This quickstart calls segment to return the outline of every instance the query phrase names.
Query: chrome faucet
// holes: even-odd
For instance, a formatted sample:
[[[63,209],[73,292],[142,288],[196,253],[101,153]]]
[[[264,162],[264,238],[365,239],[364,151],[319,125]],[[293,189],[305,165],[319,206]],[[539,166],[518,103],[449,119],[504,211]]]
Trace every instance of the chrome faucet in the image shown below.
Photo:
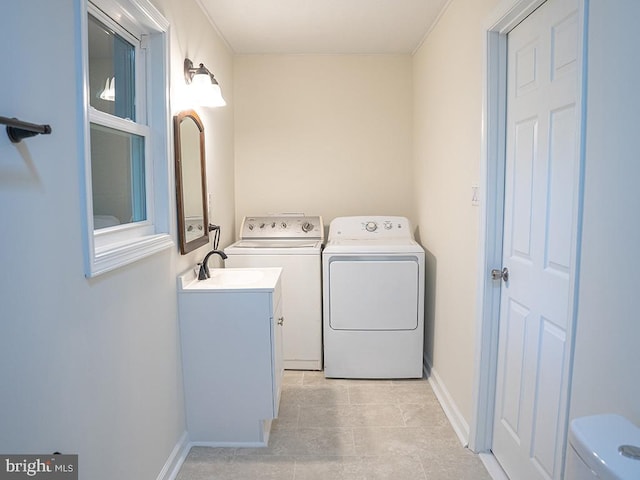
[[[223,251],[219,250],[213,250],[208,252],[201,263],[199,264],[200,266],[198,274],[198,280],[204,280],[210,278],[210,274],[208,266],[208,261],[211,255],[216,254],[220,256],[223,260],[227,259],[227,255]]]

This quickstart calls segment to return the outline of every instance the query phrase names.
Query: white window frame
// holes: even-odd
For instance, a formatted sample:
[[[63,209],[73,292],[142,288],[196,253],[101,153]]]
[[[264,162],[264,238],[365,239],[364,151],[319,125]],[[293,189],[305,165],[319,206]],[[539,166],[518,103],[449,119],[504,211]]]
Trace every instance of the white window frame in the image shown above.
[[[170,216],[170,125],[168,88],[169,82],[169,23],[148,0],[79,0],[79,25],[81,42],[80,69],[82,90],[81,113],[81,148],[84,154],[80,163],[83,202],[83,229],[85,257],[85,276],[93,277],[174,246]],[[91,163],[90,122],[145,137],[145,175],[147,220],[94,230]],[[139,60],[145,62],[146,73],[142,76],[136,69],[136,90],[140,92],[146,90],[146,97],[136,101],[136,123],[93,109],[89,104],[88,39],[88,13],[102,21],[109,18],[127,31],[140,35],[142,48],[136,47],[137,65]]]

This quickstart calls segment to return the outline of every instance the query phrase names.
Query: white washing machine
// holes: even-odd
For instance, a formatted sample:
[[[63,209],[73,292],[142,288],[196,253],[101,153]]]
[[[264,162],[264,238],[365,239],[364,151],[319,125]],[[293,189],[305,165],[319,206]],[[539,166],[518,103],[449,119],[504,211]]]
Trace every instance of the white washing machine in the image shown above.
[[[240,229],[239,240],[223,250],[228,257],[224,263],[229,267],[283,267],[281,278],[283,313],[284,318],[283,331],[284,369],[322,370],[322,310],[321,255],[324,236],[324,228],[321,216],[289,215],[250,216],[244,218]]]
[[[337,217],[331,222],[326,246],[323,252],[323,306],[324,362],[325,376],[334,378],[422,378],[424,330],[424,251],[414,239],[409,220],[403,217]]]

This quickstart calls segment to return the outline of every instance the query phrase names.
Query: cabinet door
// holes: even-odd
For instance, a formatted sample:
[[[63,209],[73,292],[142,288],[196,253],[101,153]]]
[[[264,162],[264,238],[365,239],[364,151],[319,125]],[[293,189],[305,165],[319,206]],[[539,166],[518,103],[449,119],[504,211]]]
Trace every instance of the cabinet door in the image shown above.
[[[278,414],[282,383],[282,379],[284,371],[283,346],[283,324],[285,320],[283,316],[281,299],[277,298],[272,321],[272,351],[273,373],[273,405],[274,419]]]

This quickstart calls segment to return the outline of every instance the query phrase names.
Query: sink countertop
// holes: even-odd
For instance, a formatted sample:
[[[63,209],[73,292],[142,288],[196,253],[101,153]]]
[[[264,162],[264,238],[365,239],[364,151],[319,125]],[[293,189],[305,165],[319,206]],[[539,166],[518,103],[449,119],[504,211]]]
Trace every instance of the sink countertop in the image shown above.
[[[282,270],[280,267],[258,268],[247,267],[249,268],[210,268],[210,274],[211,278],[204,280],[198,280],[194,269],[189,270],[178,277],[178,291],[184,293],[209,293],[240,292],[262,292],[273,291],[277,286]]]

